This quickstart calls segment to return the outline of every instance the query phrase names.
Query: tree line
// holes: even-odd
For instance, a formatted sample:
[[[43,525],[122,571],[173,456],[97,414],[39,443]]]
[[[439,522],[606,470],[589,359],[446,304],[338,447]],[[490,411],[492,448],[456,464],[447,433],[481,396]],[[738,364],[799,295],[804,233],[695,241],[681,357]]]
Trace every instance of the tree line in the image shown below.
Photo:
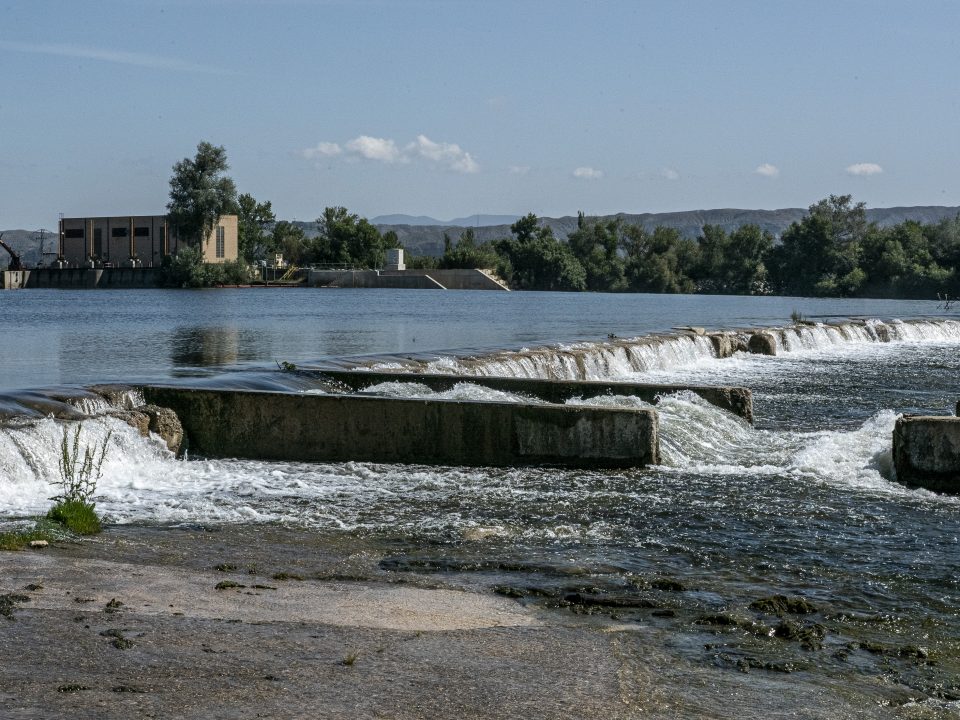
[[[532,212],[513,223],[510,236],[479,244],[472,229],[466,228],[455,242],[447,235],[442,257],[420,256],[407,259],[411,268],[491,268],[513,288],[523,290],[869,297],[933,298],[938,294],[960,296],[960,217],[929,224],[908,221],[886,228],[867,221],[865,203],[854,203],[850,195],[833,195],[810,206],[808,214],[785,230],[779,241],[756,225],[746,224],[729,233],[720,227],[706,224],[696,239],[684,238],[676,229],[660,226],[650,229],[616,219],[594,220],[579,212],[577,229],[562,241]],[[175,164],[168,211],[183,238],[206,238],[220,214],[239,215],[239,260],[231,267],[202,266],[198,249],[170,260],[172,284],[202,285],[231,272],[239,273],[279,252],[289,263],[380,268],[387,249],[401,247],[395,232],[381,233],[372,223],[342,207],[326,207],[317,221],[317,235],[309,237],[299,225],[277,220],[269,201],[261,202],[248,193],[238,195],[233,181],[224,174],[228,168],[224,149],[201,141],[195,157]]]
[[[960,216],[931,224],[908,221],[886,228],[867,221],[865,203],[854,203],[850,195],[833,195],[810,206],[808,214],[785,230],[779,241],[756,225],[746,224],[729,233],[717,226],[705,225],[696,239],[683,238],[676,229],[660,226],[651,230],[617,220],[589,220],[580,213],[577,229],[562,242],[531,213],[510,226],[513,236],[478,245],[471,229],[465,230],[455,244],[447,239],[444,255],[433,263],[437,267],[494,267],[503,279],[518,289],[616,292],[680,293],[862,297],[933,298],[938,294],[960,295]]]

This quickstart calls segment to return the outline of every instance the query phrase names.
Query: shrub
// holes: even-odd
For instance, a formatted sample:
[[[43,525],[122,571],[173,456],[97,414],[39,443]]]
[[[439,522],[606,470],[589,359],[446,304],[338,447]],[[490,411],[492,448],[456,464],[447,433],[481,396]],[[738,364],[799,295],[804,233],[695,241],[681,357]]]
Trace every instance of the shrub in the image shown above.
[[[108,444],[113,432],[108,433],[101,444],[85,445],[82,456],[80,450],[80,436],[82,425],[78,424],[71,440],[69,430],[64,428],[58,467],[60,478],[61,493],[51,498],[55,504],[46,517],[63,525],[73,532],[82,535],[95,534],[101,532],[101,523],[95,511],[95,505],[92,499],[96,489],[97,482],[102,476],[102,466],[106,457]]]

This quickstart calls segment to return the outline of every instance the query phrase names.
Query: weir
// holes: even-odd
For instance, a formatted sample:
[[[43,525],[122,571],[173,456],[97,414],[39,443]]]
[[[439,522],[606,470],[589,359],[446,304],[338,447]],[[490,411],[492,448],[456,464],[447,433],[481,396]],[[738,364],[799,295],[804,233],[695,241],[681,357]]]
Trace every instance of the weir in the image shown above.
[[[147,402],[172,409],[180,419],[191,455],[294,461],[360,461],[421,464],[489,466],[547,465],[568,467],[613,468],[641,467],[659,462],[658,416],[655,410],[436,400],[412,400],[363,396],[192,389],[175,387],[145,386],[140,389]]]
[[[446,391],[461,383],[468,383],[504,392],[537,398],[550,403],[561,404],[573,398],[592,398],[617,395],[633,396],[654,405],[662,395],[689,390],[712,404],[749,421],[753,421],[752,391],[741,387],[715,387],[688,385],[672,385],[623,382],[546,380],[534,378],[487,376],[468,376],[416,373],[306,369],[309,373],[339,382],[354,391],[363,390],[383,383],[396,382],[419,383],[435,391]]]

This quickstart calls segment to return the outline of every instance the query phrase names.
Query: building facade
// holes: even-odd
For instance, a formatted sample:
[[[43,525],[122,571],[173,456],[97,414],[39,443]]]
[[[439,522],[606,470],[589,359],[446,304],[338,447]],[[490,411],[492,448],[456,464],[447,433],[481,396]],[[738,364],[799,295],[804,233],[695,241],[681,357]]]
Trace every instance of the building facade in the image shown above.
[[[165,256],[174,255],[184,245],[166,215],[133,216],[61,218],[59,256],[71,267],[89,266],[91,262],[107,267],[160,267]],[[238,260],[238,219],[236,215],[222,215],[202,245],[203,261],[207,263],[219,263]]]

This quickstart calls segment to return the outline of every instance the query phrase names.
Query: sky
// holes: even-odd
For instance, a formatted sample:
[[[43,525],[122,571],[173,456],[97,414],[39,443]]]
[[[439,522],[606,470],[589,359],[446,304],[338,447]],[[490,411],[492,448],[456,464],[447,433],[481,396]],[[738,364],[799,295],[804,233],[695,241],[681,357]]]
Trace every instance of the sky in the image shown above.
[[[238,190],[271,202],[279,219],[314,220],[326,206],[342,205],[366,217],[395,212],[449,219],[479,213],[562,215],[677,211],[726,207],[753,208],[805,207],[830,194],[851,194],[871,207],[902,205],[960,205],[960,75],[960,2],[782,1],[384,0],[117,0],[100,2],[0,0],[0,228],[55,228],[59,212],[71,217],[164,213],[172,165],[205,140],[225,147]]]

